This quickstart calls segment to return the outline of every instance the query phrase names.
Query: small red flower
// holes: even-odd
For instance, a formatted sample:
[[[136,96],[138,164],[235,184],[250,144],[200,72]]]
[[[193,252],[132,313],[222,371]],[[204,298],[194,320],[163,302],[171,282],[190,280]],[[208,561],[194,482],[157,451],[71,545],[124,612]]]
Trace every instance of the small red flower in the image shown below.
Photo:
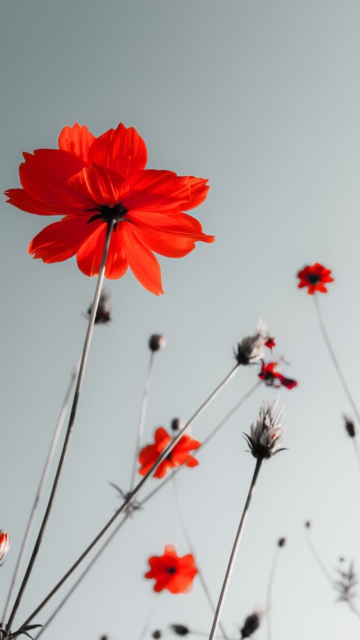
[[[192,554],[188,554],[182,557],[177,556],[176,550],[174,546],[170,544],[165,546],[163,555],[150,557],[148,561],[151,569],[145,574],[145,578],[155,578],[154,592],[160,592],[165,589],[174,594],[186,592],[192,585],[192,583],[198,571],[195,564]]]
[[[266,365],[263,361],[262,365],[261,372],[258,377],[265,382],[266,386],[272,386],[277,387],[284,386],[289,389],[296,387],[298,383],[295,380],[287,378],[280,374],[276,369],[278,366],[278,362],[271,362]]]
[[[7,533],[1,530],[0,531],[0,560],[2,560],[10,549],[10,539]]]
[[[275,342],[275,338],[273,337],[269,337],[263,345],[272,350],[276,345]]]
[[[308,287],[308,294],[314,294],[316,290],[323,293],[327,293],[327,289],[324,284],[332,282],[335,280],[330,276],[331,270],[327,269],[319,263],[316,263],[311,266],[306,266],[303,270],[299,271],[297,275],[300,280],[298,286],[299,288]]]
[[[200,447],[201,443],[187,435],[183,435],[166,458],[161,462],[154,475],[157,478],[163,478],[169,469],[179,466],[184,464],[189,467],[194,467],[199,464],[197,460],[190,455],[190,451]],[[154,436],[155,444],[144,447],[140,452],[139,457],[139,463],[142,465],[139,471],[140,475],[145,476],[154,464],[155,464],[163,450],[168,446],[172,438],[163,427],[159,427],[156,431]]]
[[[65,126],[58,139],[59,149],[38,149],[32,154],[24,153],[25,162],[21,164],[19,170],[22,189],[11,189],[5,192],[9,203],[29,213],[47,216],[64,216],[61,220],[44,228],[29,244],[29,253],[47,263],[53,263],[66,260],[76,255],[79,269],[88,276],[95,276],[99,271],[108,223],[114,220],[105,272],[106,278],[117,279],[124,275],[128,267],[143,286],[156,295],[163,293],[160,266],[153,252],[172,258],[183,257],[193,250],[197,241],[214,242],[214,236],[204,235],[200,222],[183,212],[195,208],[205,200],[209,187],[205,179],[188,176],[179,176],[172,171],[146,169],[147,151],[145,143],[134,128],[127,128],[122,124],[97,138],[85,127],[76,123],[73,127]]]

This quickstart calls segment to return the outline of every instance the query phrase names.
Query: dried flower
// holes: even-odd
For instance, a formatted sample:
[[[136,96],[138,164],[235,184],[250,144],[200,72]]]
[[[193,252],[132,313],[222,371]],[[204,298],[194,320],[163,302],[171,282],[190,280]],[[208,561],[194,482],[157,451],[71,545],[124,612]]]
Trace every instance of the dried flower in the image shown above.
[[[111,321],[109,300],[111,296],[110,292],[104,289],[100,296],[95,318],[95,324],[106,324]],[[90,316],[92,309],[92,305],[90,305],[88,309],[88,316]]]
[[[7,533],[2,530],[0,530],[0,560],[2,560],[8,552],[9,551],[11,542],[9,537]]]
[[[278,547],[280,547],[280,548],[285,546],[286,544],[286,539],[287,538],[283,537],[278,540]]]
[[[319,263],[316,263],[311,266],[307,266],[303,269],[298,272],[297,276],[300,280],[298,286],[299,288],[308,287],[308,294],[314,294],[316,290],[319,292],[326,293],[327,291],[325,284],[335,281],[330,275],[332,270],[327,269]]]
[[[162,349],[166,346],[166,341],[167,343],[165,336],[158,334],[154,334],[150,336],[148,346],[149,344],[149,349],[153,352],[155,352]]]
[[[298,383],[295,380],[287,378],[278,372],[277,369],[279,366],[279,362],[271,362],[267,364],[263,361],[260,374],[257,376],[264,381],[267,386],[272,386],[278,388],[282,386],[286,387],[287,389],[291,389],[297,386]]]
[[[254,612],[254,613],[246,617],[244,624],[241,630],[240,629],[241,635],[241,639],[250,637],[255,631],[259,628],[261,620],[261,614],[258,612]]]
[[[190,451],[200,447],[201,443],[193,439],[187,435],[183,435],[165,459],[161,462],[154,475],[157,478],[163,478],[169,469],[179,466],[184,464],[189,467],[194,467],[199,464],[197,460],[190,455]],[[154,444],[148,445],[141,450],[139,456],[139,463],[142,465],[139,471],[140,475],[144,476],[156,462],[162,452],[168,445],[171,441],[171,437],[163,427],[159,427],[155,432],[154,440]]]
[[[126,128],[121,122],[116,129],[110,129],[97,138],[85,127],[76,123],[73,127],[65,126],[58,139],[59,149],[37,149],[34,154],[24,153],[25,162],[21,164],[19,170],[22,189],[11,189],[6,192],[8,202],[24,211],[45,216],[64,216],[61,220],[44,228],[29,244],[29,253],[47,263],[64,261],[76,255],[79,269],[88,276],[94,276],[99,272],[108,225],[113,224],[104,277],[115,279],[122,277],[129,267],[141,285],[156,295],[163,293],[160,266],[153,252],[172,258],[180,258],[191,252],[198,241],[212,243],[215,237],[205,235],[198,220],[182,212],[195,208],[205,200],[209,188],[205,179],[178,175],[171,171],[146,169],[147,151],[145,143],[134,128]]]
[[[345,429],[348,434],[351,438],[354,438],[357,434],[356,426],[354,421],[351,418],[346,415],[344,415],[345,425]]]
[[[350,561],[349,570],[347,571],[343,571],[339,569],[335,569],[340,576],[339,580],[333,582],[333,587],[337,590],[339,594],[338,601],[345,601],[351,605],[353,600],[356,595],[355,589],[358,582],[356,575],[354,572],[354,563]]]
[[[276,399],[268,399],[264,401],[259,413],[259,417],[256,424],[251,424],[251,436],[244,434],[253,456],[258,459],[267,459],[284,449],[279,447],[285,431],[281,426],[281,420],[283,416],[283,409],[279,407],[278,403]]]
[[[170,626],[171,630],[177,635],[182,636],[188,635],[190,633],[190,629],[187,627],[183,625],[179,624],[173,624],[171,625]]]
[[[171,422],[171,430],[175,432],[176,432],[183,428],[184,424],[183,420],[182,420],[179,418],[174,418]]]
[[[242,340],[237,346],[237,350],[234,349],[234,356],[239,365],[248,365],[262,359],[264,354],[264,347],[269,340],[273,343],[273,338],[270,338],[266,324],[262,321],[260,321],[253,336],[248,336],[242,339]]]
[[[150,557],[148,561],[151,569],[145,574],[145,578],[151,579],[155,578],[154,592],[160,592],[165,589],[174,594],[186,592],[190,588],[197,573],[197,569],[192,555],[188,554],[182,557],[179,557],[174,546],[170,544],[165,546],[163,555]]]

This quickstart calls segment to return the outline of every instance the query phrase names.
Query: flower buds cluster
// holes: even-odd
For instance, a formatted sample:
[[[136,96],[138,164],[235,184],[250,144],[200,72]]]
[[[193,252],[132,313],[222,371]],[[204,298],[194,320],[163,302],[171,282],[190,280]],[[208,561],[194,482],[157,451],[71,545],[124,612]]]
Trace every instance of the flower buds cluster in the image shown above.
[[[285,430],[281,426],[281,421],[283,414],[283,409],[279,407],[276,399],[271,400],[264,400],[259,413],[259,417],[256,423],[251,425],[251,435],[244,434],[253,456],[258,459],[267,459],[284,449],[279,448]]]

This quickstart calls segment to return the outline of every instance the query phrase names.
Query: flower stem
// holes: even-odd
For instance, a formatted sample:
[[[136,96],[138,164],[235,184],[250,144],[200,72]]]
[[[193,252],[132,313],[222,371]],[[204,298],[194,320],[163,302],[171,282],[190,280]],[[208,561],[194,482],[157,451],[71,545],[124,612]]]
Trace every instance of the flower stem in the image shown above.
[[[159,595],[154,601],[149,612],[144,624],[144,625],[140,634],[138,640],[143,640],[145,637],[150,625],[153,616],[155,612],[157,606],[160,600],[159,599]]]
[[[317,295],[315,292],[314,297],[315,306],[322,334],[332,360],[341,383],[350,403],[355,415],[359,425],[360,425],[360,415],[349,389],[342,372],[338,361],[332,347],[330,340],[326,331],[321,312]]]
[[[43,471],[32,508],[22,543],[14,572],[8,594],[2,619],[4,625],[7,618],[16,582],[18,578],[33,526],[38,505],[41,498],[44,486],[45,485],[57,444],[65,418],[71,393],[80,365],[80,357],[72,374],[55,429],[50,447]]]
[[[333,585],[333,579],[320,558],[315,548],[312,543],[309,529],[307,527],[306,532],[306,537],[308,546],[310,551],[319,567],[323,574],[329,582]]]
[[[243,531],[249,510],[250,505],[257,479],[263,460],[262,458],[257,458],[255,469],[253,476],[247,498],[233,546],[225,576],[220,595],[213,623],[211,631],[209,636],[209,640],[213,640],[216,634],[217,629],[221,613],[225,599],[230,580]]]
[[[130,493],[134,488],[137,466],[138,458],[140,449],[143,432],[145,418],[150,384],[153,365],[154,356],[155,352],[151,351],[150,357],[144,388],[139,420],[136,443],[134,459],[131,477],[130,486]]]
[[[181,525],[191,553],[195,559],[197,556],[188,531],[183,514],[180,503],[178,490],[176,481],[176,477],[173,473],[172,480],[175,504],[179,519]],[[204,592],[210,606],[212,612],[215,616],[216,609],[202,572],[200,568],[197,559],[196,561],[196,565],[198,572],[197,574],[198,576]],[[223,637],[228,640],[226,632],[220,620],[219,625]]]
[[[274,557],[269,578],[267,593],[267,605],[266,609],[267,617],[267,630],[268,640],[272,640],[271,625],[271,599],[273,582],[277,564],[278,560],[279,552],[280,548],[277,546]]]
[[[105,268],[113,225],[114,221],[112,220],[108,223],[106,236],[99,274],[93,302],[80,365],[75,391],[65,438],[61,455],[56,474],[48,504],[32,554],[16,600],[8,621],[6,629],[9,631],[19,606],[33,568],[43,537],[48,520],[54,503],[56,492],[66,457],[75,420],[77,408],[82,386],[91,339],[102,286],[105,274]]]
[[[78,559],[36,609],[32,613],[22,625],[17,633],[19,634],[23,629],[43,608],[72,574],[106,533],[121,513],[123,513],[142,487],[147,483],[161,463],[171,451],[176,444],[184,434],[185,432],[226,385],[236,374],[240,365],[236,364],[226,377],[210,395],[204,403],[199,408],[184,427],[180,430],[176,436],[163,451],[154,465],[140,481],[133,491],[129,493],[120,507]]]
[[[359,469],[360,469],[360,455],[358,442],[356,437],[355,437],[351,439],[353,440],[353,441],[356,458]]]

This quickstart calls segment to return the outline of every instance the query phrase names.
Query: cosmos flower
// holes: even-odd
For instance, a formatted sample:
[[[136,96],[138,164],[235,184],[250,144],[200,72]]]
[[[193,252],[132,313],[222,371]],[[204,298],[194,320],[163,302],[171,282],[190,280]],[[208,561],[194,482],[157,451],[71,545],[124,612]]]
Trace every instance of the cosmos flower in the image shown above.
[[[299,271],[297,275],[300,280],[298,286],[299,288],[308,287],[308,294],[314,294],[316,290],[323,293],[327,293],[327,289],[324,284],[332,282],[335,280],[330,276],[331,270],[327,269],[319,263],[316,263],[311,266],[306,266],[303,270]]]
[[[280,364],[276,362],[271,362],[267,364],[262,363],[261,371],[258,377],[265,382],[266,385],[276,387],[284,386],[288,389],[291,389],[297,386],[298,383],[295,380],[287,378],[279,373],[276,369]]]
[[[285,431],[281,426],[281,420],[283,416],[283,409],[279,407],[278,403],[276,399],[268,399],[263,401],[263,405],[260,410],[258,419],[256,423],[251,425],[251,435],[244,434],[253,456],[258,459],[267,459],[284,449],[279,448]]]
[[[10,539],[7,533],[1,530],[0,531],[0,560],[2,560],[8,552],[10,548]]]
[[[261,320],[258,324],[255,333],[251,336],[247,336],[237,345],[237,349],[234,352],[234,356],[238,363],[238,364],[245,365],[251,364],[263,358],[264,352],[264,346],[271,348],[275,345],[274,338],[270,337],[266,324]]]
[[[185,592],[190,588],[197,573],[197,569],[192,555],[188,554],[182,557],[179,557],[174,546],[170,544],[165,546],[163,555],[150,557],[148,561],[151,569],[145,574],[145,578],[151,579],[155,578],[154,592],[160,592],[165,589],[174,594]]]
[[[154,475],[157,478],[163,478],[169,469],[180,466],[184,464],[189,467],[194,467],[199,464],[197,460],[190,455],[190,451],[200,447],[201,443],[193,439],[187,435],[183,435],[165,459],[161,462]],[[163,450],[167,447],[171,440],[171,437],[163,427],[159,427],[155,432],[154,440],[154,444],[146,446],[140,451],[139,460],[141,467],[139,471],[140,475],[144,476],[156,462]]]
[[[115,279],[122,277],[129,267],[142,285],[156,295],[163,293],[160,266],[153,252],[169,257],[180,258],[192,251],[197,241],[214,242],[214,236],[204,235],[200,222],[183,212],[195,208],[205,200],[209,188],[205,179],[188,176],[179,176],[171,171],[146,169],[147,151],[145,143],[134,128],[126,128],[121,122],[116,129],[110,129],[97,138],[85,127],[76,123],[71,127],[67,126],[61,131],[58,142],[60,149],[38,149],[32,154],[24,153],[25,162],[20,165],[19,173],[22,189],[11,189],[5,192],[9,203],[27,212],[45,216],[64,216],[61,220],[44,228],[29,244],[29,253],[47,263],[63,261],[76,255],[79,269],[89,277],[99,273],[108,225],[114,221],[104,277]]]

